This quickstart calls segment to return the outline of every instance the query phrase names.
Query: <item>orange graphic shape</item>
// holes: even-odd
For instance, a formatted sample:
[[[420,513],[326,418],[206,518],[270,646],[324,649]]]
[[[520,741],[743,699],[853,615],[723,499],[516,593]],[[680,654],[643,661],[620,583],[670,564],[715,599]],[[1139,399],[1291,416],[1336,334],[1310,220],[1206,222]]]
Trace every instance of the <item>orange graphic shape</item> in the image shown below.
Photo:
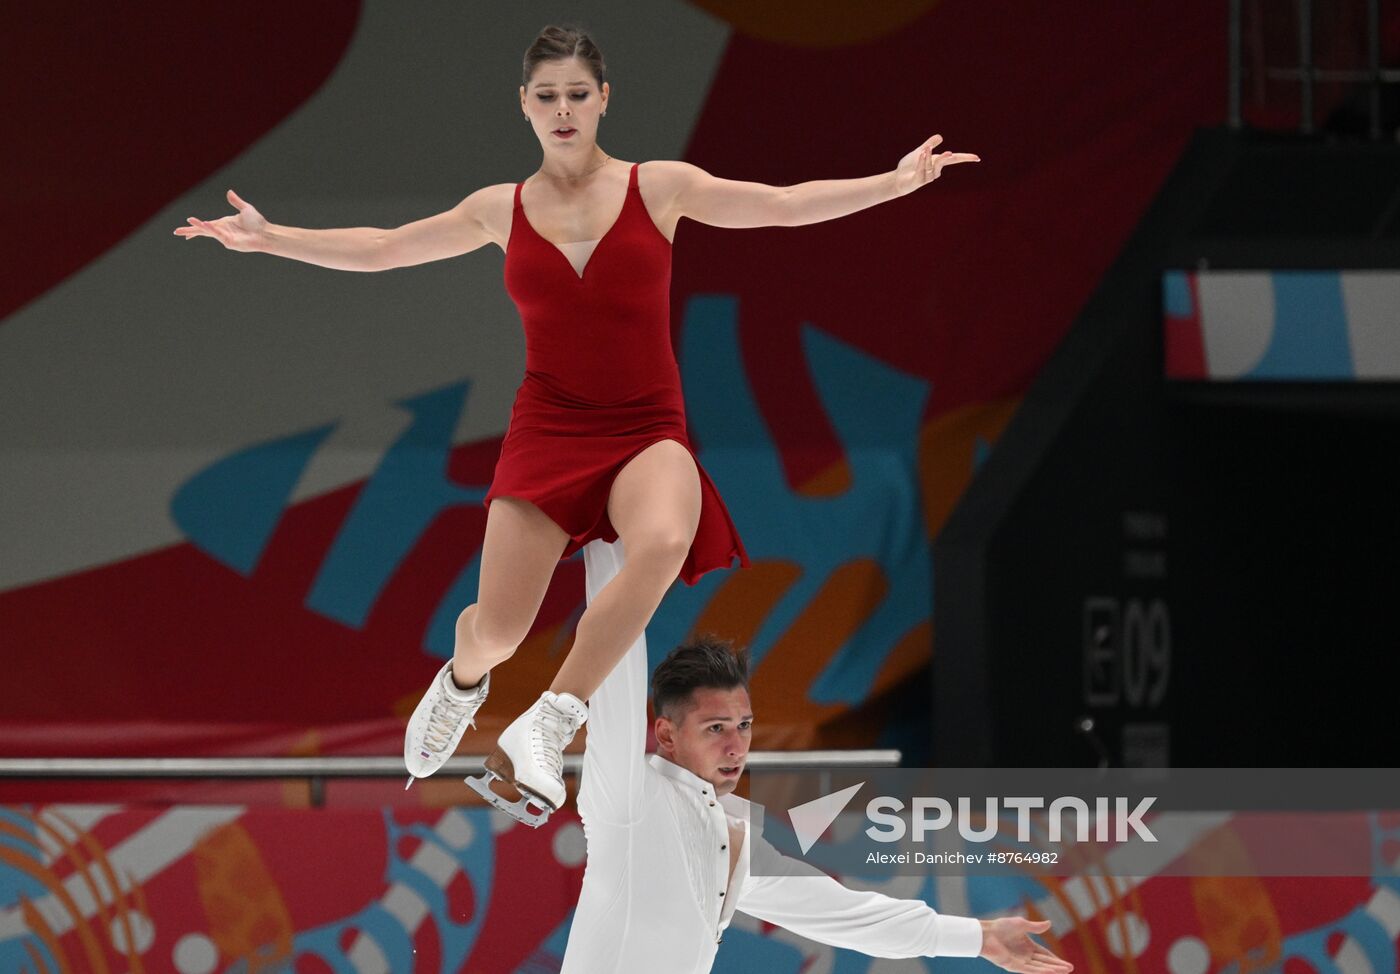
[[[804,481],[798,488],[797,492],[804,497],[825,497],[841,495],[853,485],[853,478],[849,462],[844,458]]]
[[[763,702],[763,719],[755,722],[754,748],[804,749],[814,746],[822,723],[849,710],[845,704],[818,704],[810,700],[808,689],[853,634],[864,624],[887,594],[888,584],[878,563],[865,558],[847,563],[834,571],[810,603],[766,655],[750,681],[752,697]]]
[[[5,844],[0,844],[0,864],[13,868],[39,881],[49,893],[56,897],[64,909],[72,919],[90,969],[95,974],[106,974],[110,970],[101,947],[90,925],[58,876],[37,861]],[[37,911],[30,905],[25,914],[27,924],[37,922],[42,924],[42,919],[35,921],[30,918],[30,912],[38,918]],[[46,923],[41,928],[29,927],[42,937],[39,929],[48,930]]]
[[[285,966],[292,953],[293,925],[282,896],[251,837],[239,823],[232,822],[213,830],[193,848],[191,855],[196,871],[198,892],[209,924],[209,934],[225,960],[247,960],[249,972]]]
[[[968,487],[975,472],[975,456],[979,437],[991,445],[997,441],[1020,403],[1018,398],[969,405],[946,413],[925,424],[920,433],[919,460],[921,488],[930,539],[935,537]]]
[[[1187,853],[1188,861],[1207,863],[1214,869],[1236,867],[1237,875],[1194,877],[1191,882],[1191,893],[1201,931],[1212,957],[1222,968],[1237,964],[1240,973],[1268,969],[1281,959],[1281,924],[1267,890],[1258,878],[1247,875],[1251,868],[1248,855],[1236,836],[1227,829],[1219,829],[1197,842]]]
[[[63,847],[75,869],[82,875],[97,905],[103,925],[113,949],[125,956],[131,974],[143,974],[144,968],[136,948],[135,935],[132,923],[132,909],[125,889],[119,881],[105,850],[93,835],[57,809],[52,809],[51,814],[71,830],[77,838],[77,842],[92,856],[92,866],[100,872],[112,893],[116,922],[120,923],[125,941],[125,950],[119,950],[114,938],[113,918],[109,915],[89,873],[89,866],[84,862],[76,847],[57,832],[37,818],[32,820]]]
[[[21,893],[20,898],[22,915],[27,926],[37,936],[57,962],[59,974],[70,974],[72,968],[62,948],[58,938],[39,912],[28,898]],[[48,968],[31,942],[26,941],[25,946],[30,957],[35,963],[36,971],[47,972]]]
[[[280,787],[283,805],[290,808],[309,808],[313,806],[311,781],[307,779],[288,779],[281,782]],[[322,736],[318,729],[312,728],[305,733],[288,749],[287,756],[296,757],[316,757],[322,754]]]
[[[753,562],[748,570],[730,572],[697,619],[692,629],[691,636],[713,634],[742,646],[749,645],[775,605],[799,578],[802,570],[796,563],[781,561]]]

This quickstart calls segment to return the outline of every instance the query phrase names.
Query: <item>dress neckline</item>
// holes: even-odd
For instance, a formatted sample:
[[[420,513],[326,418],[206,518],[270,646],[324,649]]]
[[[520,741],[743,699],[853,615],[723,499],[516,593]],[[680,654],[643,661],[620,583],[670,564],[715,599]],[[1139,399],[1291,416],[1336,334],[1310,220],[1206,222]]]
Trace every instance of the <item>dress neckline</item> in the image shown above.
[[[523,182],[516,184],[515,197],[515,207],[521,217],[524,224],[538,239],[547,245],[562,259],[573,277],[581,283],[585,280],[588,270],[593,263],[598,251],[623,218],[630,204],[633,193],[637,186],[636,176],[638,163],[633,163],[629,173],[628,182],[622,206],[608,230],[599,238],[584,265],[582,273],[575,270],[573,263],[561,248],[538,232],[525,210],[522,198]],[[576,241],[582,243],[588,241]]]

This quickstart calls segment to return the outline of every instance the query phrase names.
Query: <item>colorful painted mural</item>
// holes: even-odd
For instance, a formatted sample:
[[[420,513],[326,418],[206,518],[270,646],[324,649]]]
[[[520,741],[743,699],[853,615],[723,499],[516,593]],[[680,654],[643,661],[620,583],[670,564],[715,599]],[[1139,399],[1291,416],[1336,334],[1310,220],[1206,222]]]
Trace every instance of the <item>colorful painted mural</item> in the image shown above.
[[[451,622],[474,595],[487,488],[524,358],[496,252],[381,274],[343,274],[179,241],[169,233],[189,215],[217,216],[230,186],[277,222],[310,226],[395,225],[447,209],[482,184],[525,179],[539,155],[518,117],[519,52],[559,10],[553,5],[246,0],[234,10],[157,0],[132,7],[31,7],[0,12],[0,88],[15,93],[0,210],[11,246],[0,286],[0,639],[0,755],[393,755],[424,683],[451,649]],[[928,545],[1197,127],[1224,113],[1225,37],[1217,2],[1000,6],[929,0],[868,5],[588,0],[570,12],[600,40],[613,74],[607,147],[619,158],[684,158],[720,176],[782,184],[883,172],[933,132],[984,159],[919,193],[828,224],[736,232],[684,223],[675,240],[672,317],[694,439],[755,561],[671,592],[648,635],[656,653],[694,631],[715,631],[753,647],[758,748],[858,746],[907,736],[888,701],[926,669],[936,644]],[[0,783],[0,971],[555,971],[583,869],[581,831],[570,813],[531,833],[464,805],[461,782],[428,780],[406,795],[395,785],[336,783],[328,809],[311,809],[302,783]],[[1093,904],[1070,903],[1050,943],[1087,971],[1395,971],[1400,902],[1395,887],[1373,880],[1191,880],[1157,877],[1128,890],[1092,884]],[[562,564],[531,636],[505,668],[464,751],[481,752],[557,667],[583,603],[581,563]],[[933,969],[830,950],[744,920],[725,938],[719,971],[881,972]],[[978,916],[1035,905],[1063,891],[1034,883],[925,881],[889,891]]]
[[[49,805],[0,809],[0,970],[13,971],[331,972],[466,971],[482,974],[558,971],[582,874],[584,839],[576,817],[563,813],[537,833],[486,809],[310,811],[236,806],[135,806]],[[1400,934],[1400,886],[1393,878],[1095,877],[1091,862],[1078,877],[1010,879],[906,876],[869,886],[893,896],[923,899],[945,912],[986,916],[1016,910],[1055,921],[1045,943],[1085,974],[1159,971],[1174,974],[1262,971],[1309,974],[1395,971],[1395,941]],[[990,969],[982,961],[959,959],[882,961],[838,951],[736,914],[716,962],[716,971],[776,974]],[[1393,826],[1380,833],[1376,854],[1400,859],[1400,829]],[[1229,827],[1211,832],[1214,854],[1229,854]]]

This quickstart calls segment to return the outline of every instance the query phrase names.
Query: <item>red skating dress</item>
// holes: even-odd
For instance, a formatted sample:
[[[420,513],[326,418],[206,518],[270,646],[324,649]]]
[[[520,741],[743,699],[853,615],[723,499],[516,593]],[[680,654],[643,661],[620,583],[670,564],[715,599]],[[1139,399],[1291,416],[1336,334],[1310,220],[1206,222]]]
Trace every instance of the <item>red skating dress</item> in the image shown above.
[[[517,392],[509,425],[485,504],[502,495],[534,503],[570,536],[564,558],[595,538],[614,542],[618,536],[606,514],[612,481],[627,462],[651,444],[672,438],[695,454],[688,440],[679,372],[670,337],[671,245],[653,223],[641,197],[634,163],[620,216],[596,245],[580,277],[564,252],[538,234],[525,215],[518,183],[504,269],[505,285],[522,318],[527,348],[525,377]],[[730,566],[735,556],[747,567],[748,556],[718,491],[696,458],[701,485],[702,507],[697,533],[679,576],[690,585],[708,570]]]

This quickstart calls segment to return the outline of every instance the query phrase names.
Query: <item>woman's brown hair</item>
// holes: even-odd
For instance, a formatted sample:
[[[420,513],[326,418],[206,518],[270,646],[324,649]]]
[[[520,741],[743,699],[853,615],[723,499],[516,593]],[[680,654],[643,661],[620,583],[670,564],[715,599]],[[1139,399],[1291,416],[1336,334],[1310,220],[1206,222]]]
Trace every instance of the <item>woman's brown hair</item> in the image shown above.
[[[588,65],[600,90],[605,80],[606,68],[602,54],[590,36],[583,29],[551,25],[545,27],[526,50],[523,61],[523,85],[528,86],[536,68],[543,62],[578,57]]]

